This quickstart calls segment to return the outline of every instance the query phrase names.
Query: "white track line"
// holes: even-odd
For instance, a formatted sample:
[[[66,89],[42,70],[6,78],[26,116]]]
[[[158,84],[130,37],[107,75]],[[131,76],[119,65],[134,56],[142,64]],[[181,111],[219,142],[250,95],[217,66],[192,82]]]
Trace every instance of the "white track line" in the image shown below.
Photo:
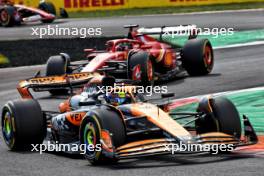
[[[250,42],[246,43],[236,44],[229,45],[217,47],[212,47],[215,49],[219,49],[234,48],[240,47],[253,46],[260,45],[264,45],[264,41],[256,41],[254,42]]]
[[[257,88],[241,89],[242,90],[227,91],[215,93],[200,95],[190,97],[184,98],[175,99],[172,101],[184,100],[186,99],[199,98],[206,96],[211,95],[215,97],[216,95],[216,97],[219,96],[228,95],[236,93],[247,92],[256,91],[263,90],[264,92],[264,87],[255,87]]]

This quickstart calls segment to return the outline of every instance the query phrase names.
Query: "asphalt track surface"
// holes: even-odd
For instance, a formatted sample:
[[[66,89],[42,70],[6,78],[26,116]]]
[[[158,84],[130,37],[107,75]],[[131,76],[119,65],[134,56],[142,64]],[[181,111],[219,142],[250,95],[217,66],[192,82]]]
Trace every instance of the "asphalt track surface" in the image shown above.
[[[91,28],[102,27],[102,36],[116,36],[125,35],[127,32],[127,30],[122,28],[123,25],[130,24],[139,24],[140,26],[153,27],[162,26],[166,25],[169,26],[189,24],[195,24],[199,27],[204,28],[216,28],[214,27],[223,28],[221,27],[229,28],[233,28],[236,30],[241,30],[264,29],[263,17],[264,19],[264,10],[260,10],[254,11],[250,10],[245,12],[237,12],[219,13],[214,13],[183,15],[157,15],[139,16],[141,17],[134,16],[107,18],[81,19],[59,19],[50,25],[54,28],[57,24],[61,28]],[[39,36],[32,36],[32,28],[45,27],[45,25],[38,23],[34,23],[31,25],[23,25],[19,27],[11,28],[6,28],[0,27],[0,40],[6,40],[29,39],[37,39]],[[44,38],[53,38],[60,37],[62,36],[47,36]]]
[[[0,139],[0,175],[23,175],[27,176],[34,175],[70,175],[152,175],[178,175],[182,176],[201,175],[206,176],[225,175],[250,176],[248,175],[263,176],[264,157],[244,154],[219,155],[215,156],[205,154],[196,156],[191,155],[187,156],[183,155],[151,157],[122,161],[117,165],[110,165],[97,167],[91,166],[88,162],[77,156],[76,157],[47,153],[43,154],[28,152],[20,153],[8,151],[1,136]],[[169,90],[176,93],[177,98],[217,92],[264,86],[263,78],[264,72],[264,45],[244,47],[215,50],[215,67],[211,75],[200,77],[187,77],[183,79],[174,80],[168,83]],[[220,24],[230,27],[235,26],[240,30],[264,28],[263,12],[246,13],[248,12],[237,15],[236,13],[201,15],[190,15],[182,16],[185,20],[177,18],[172,21],[173,16],[149,17],[130,17],[125,21],[119,20],[124,18],[111,19],[113,18],[106,19],[106,29],[110,29],[117,30],[116,25],[121,25],[127,23],[136,23],[137,21],[148,25],[160,24],[160,21],[170,24],[173,22],[178,23],[197,23],[214,26]],[[32,76],[38,70],[43,70],[43,66],[34,66],[30,67],[25,67],[0,69],[0,107],[2,107],[6,101],[18,98],[19,96],[15,88],[19,80]],[[44,109],[54,109],[60,100],[51,99],[47,93],[41,93],[38,96]],[[79,20],[73,21],[72,25],[83,23]],[[14,30],[20,31],[30,27],[22,27],[23,29],[14,28]],[[98,23],[99,19],[91,20],[95,24],[103,24]],[[165,21],[168,17],[172,20]],[[2,35],[2,28],[0,34]],[[145,19],[145,22],[141,21]]]

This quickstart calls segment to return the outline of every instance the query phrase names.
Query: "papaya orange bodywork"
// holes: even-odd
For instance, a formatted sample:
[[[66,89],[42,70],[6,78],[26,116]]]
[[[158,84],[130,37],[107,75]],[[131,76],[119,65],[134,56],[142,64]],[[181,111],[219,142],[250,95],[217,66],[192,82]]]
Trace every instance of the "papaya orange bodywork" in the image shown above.
[[[168,113],[165,112],[161,109],[155,105],[148,103],[134,103],[136,104],[129,105],[131,110],[131,113],[135,116],[146,116],[148,121],[152,122],[154,124],[158,127],[166,131],[172,135],[174,136],[185,137],[191,137],[191,134],[184,128],[169,116]]]
[[[80,126],[82,119],[85,117],[86,113],[87,112],[68,112],[66,115],[66,119],[71,123],[76,126]]]
[[[33,97],[29,90],[29,88],[37,88],[57,86],[66,86],[69,84],[79,84],[77,83],[83,84],[89,81],[91,78],[96,77],[101,77],[102,75],[98,73],[87,73],[84,72],[80,73],[76,73],[59,76],[55,76],[39,77],[29,79],[20,81],[18,85],[17,89],[20,94],[22,98],[30,98],[32,99]]]

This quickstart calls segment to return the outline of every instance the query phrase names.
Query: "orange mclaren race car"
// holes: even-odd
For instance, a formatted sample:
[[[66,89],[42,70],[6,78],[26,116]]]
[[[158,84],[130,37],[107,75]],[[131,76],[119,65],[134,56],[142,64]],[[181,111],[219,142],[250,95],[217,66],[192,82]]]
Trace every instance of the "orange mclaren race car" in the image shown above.
[[[12,150],[23,150],[28,149],[32,146],[36,147],[44,141],[57,145],[62,144],[76,145],[80,146],[79,150],[85,149],[83,153],[85,157],[93,164],[98,164],[143,156],[178,153],[201,152],[205,152],[202,148],[206,145],[210,147],[206,152],[211,152],[216,146],[229,146],[233,149],[238,146],[255,144],[258,139],[247,117],[244,116],[243,123],[245,125],[244,132],[245,137],[241,139],[241,125],[238,112],[232,102],[225,98],[216,98],[208,97],[201,100],[196,112],[176,113],[169,113],[166,108],[168,103],[156,104],[145,101],[140,94],[136,91],[137,87],[129,85],[123,85],[120,87],[112,87],[115,80],[111,77],[106,77],[89,73],[77,73],[64,76],[37,77],[19,82],[18,90],[23,98],[22,100],[9,101],[4,107],[2,113],[2,131],[3,137],[8,147]],[[42,111],[38,102],[30,95],[29,88],[35,90],[53,87],[58,87],[81,84],[88,81],[88,83],[84,88],[82,93],[74,96],[60,105],[61,112]],[[186,151],[176,150],[173,146],[181,144],[190,145],[200,145],[195,151],[191,150]],[[185,118],[191,120],[184,124],[177,123],[177,120]],[[167,99],[175,94],[170,93],[162,94],[162,98]],[[105,90],[106,86],[110,86],[112,91],[108,92],[99,90]],[[71,147],[62,151],[71,153]]]
[[[121,39],[110,40],[106,42],[106,51],[98,51],[94,49],[85,49],[87,56],[86,60],[87,62],[79,64],[71,64],[69,55],[65,53],[57,56],[51,56],[47,62],[47,76],[56,75],[62,75],[66,73],[81,72],[94,72],[103,71],[108,74],[117,78],[128,79],[136,81],[143,85],[152,85],[154,82],[159,80],[166,81],[176,77],[187,71],[189,75],[195,76],[200,75],[207,75],[212,71],[214,63],[214,56],[212,46],[209,40],[197,38],[196,26],[192,25],[188,26],[162,27],[156,28],[144,28],[134,29],[139,26],[137,25],[124,26],[129,29],[127,38]],[[186,30],[186,33],[190,33],[186,38],[187,40],[184,46],[177,45],[163,41],[163,37],[172,33],[179,33]],[[160,35],[159,39],[153,38],[153,34]],[[61,93],[52,91],[52,94]]]

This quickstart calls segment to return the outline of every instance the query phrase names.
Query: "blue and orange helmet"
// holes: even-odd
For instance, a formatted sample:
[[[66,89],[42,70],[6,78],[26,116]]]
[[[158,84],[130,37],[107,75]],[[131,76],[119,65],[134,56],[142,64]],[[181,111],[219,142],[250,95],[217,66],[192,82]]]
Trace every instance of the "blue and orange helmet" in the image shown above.
[[[130,97],[129,93],[124,92],[120,92],[116,93],[112,92],[114,93],[106,93],[106,98],[105,98],[107,102],[114,106],[116,106],[124,104],[131,103],[131,95]]]

